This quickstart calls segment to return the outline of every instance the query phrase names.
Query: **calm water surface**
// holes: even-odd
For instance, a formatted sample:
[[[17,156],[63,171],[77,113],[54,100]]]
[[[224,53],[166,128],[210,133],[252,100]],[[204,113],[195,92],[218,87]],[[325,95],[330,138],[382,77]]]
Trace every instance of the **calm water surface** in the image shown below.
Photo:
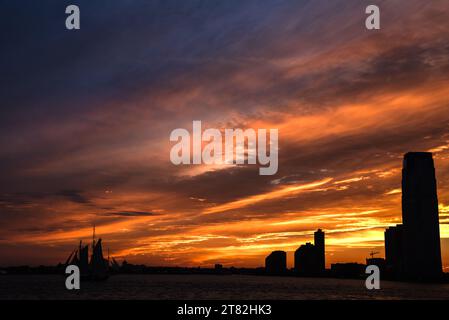
[[[146,299],[278,299],[282,300],[297,299],[443,299],[449,299],[449,284],[411,284],[385,281],[381,283],[382,289],[370,291],[366,289],[362,280],[276,277],[229,275],[224,276],[210,275],[116,275],[104,282],[96,283],[82,282],[80,290],[69,291],[65,289],[65,277],[56,275],[32,275],[28,276],[0,276],[0,299]]]

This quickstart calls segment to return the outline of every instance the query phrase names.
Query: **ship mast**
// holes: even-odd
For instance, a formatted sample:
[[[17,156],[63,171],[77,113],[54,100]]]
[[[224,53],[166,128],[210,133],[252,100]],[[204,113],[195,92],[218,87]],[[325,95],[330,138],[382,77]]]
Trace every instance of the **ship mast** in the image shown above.
[[[92,249],[94,252],[95,244],[95,223],[93,226],[93,236]]]

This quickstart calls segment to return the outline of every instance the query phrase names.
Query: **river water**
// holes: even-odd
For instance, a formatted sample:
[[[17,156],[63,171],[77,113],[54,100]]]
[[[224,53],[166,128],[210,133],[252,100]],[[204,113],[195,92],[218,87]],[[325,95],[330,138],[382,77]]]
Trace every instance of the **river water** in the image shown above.
[[[449,299],[449,284],[416,284],[382,281],[380,290],[367,290],[363,280],[315,278],[273,277],[264,276],[220,275],[116,275],[103,282],[81,282],[81,290],[74,290],[70,291],[65,288],[65,277],[56,275],[30,275],[24,276],[12,275],[0,276],[0,299],[135,299],[139,300],[180,299],[194,300],[198,299],[255,300],[273,299],[277,300],[340,299],[377,299],[381,300],[400,299]]]

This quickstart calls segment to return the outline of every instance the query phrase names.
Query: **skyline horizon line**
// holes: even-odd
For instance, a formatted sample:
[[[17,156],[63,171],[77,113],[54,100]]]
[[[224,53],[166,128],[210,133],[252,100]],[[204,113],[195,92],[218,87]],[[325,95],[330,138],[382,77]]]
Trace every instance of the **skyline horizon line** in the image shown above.
[[[260,266],[250,266],[238,265],[236,266],[231,263],[225,263],[218,261],[205,264],[192,264],[180,265],[160,264],[156,267],[168,267],[193,268],[211,266],[218,264],[229,267],[246,268],[260,268]],[[281,251],[286,252],[287,256],[287,263],[288,269],[292,269],[292,258],[288,259],[288,256],[294,255],[295,250],[285,250],[277,249],[279,250],[269,251],[268,253],[272,252]],[[432,159],[433,155],[432,152],[414,151],[410,151],[404,154],[404,160],[408,154],[428,154]],[[359,260],[344,262],[343,261],[337,262],[335,261],[332,263],[359,263],[364,260]],[[383,227],[386,230],[392,227],[398,226],[400,224],[394,223]],[[118,255],[117,258],[123,259],[123,261],[129,260],[130,256],[122,256]],[[328,233],[332,234],[332,230],[330,230],[323,228],[318,228],[318,230],[323,230],[327,235]],[[309,232],[304,232],[304,235],[312,235],[316,232],[314,230]],[[383,259],[386,259],[385,244],[383,246]],[[449,266],[442,265],[442,270],[448,269],[449,271]],[[94,237],[95,239],[95,226],[97,225],[93,222]],[[86,238],[79,238],[80,243]],[[326,268],[332,264],[330,263],[325,265]],[[372,249],[381,247],[379,245],[370,249]],[[440,243],[444,238],[440,237]],[[382,225],[377,227],[382,229]],[[151,264],[148,266],[157,266]],[[402,189],[400,192],[402,197]],[[109,246],[108,248],[108,256],[109,254]],[[99,236],[98,239],[102,239]],[[380,252],[376,253],[380,255]],[[290,259],[290,263],[288,262]]]

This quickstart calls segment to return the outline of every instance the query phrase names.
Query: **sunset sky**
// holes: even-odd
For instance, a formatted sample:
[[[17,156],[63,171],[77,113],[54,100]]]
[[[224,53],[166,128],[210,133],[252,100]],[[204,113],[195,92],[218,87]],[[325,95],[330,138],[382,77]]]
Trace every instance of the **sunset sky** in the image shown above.
[[[0,265],[63,263],[80,239],[91,240],[93,223],[112,255],[127,262],[174,266],[263,266],[265,256],[274,250],[287,250],[289,267],[293,264],[292,253],[299,245],[313,240],[313,232],[320,227],[326,232],[326,262],[364,262],[372,249],[383,255],[384,228],[401,222],[401,171],[403,154],[410,151],[433,151],[438,183],[443,264],[449,272],[449,2],[445,0],[364,1],[358,0],[313,1],[302,0],[64,1],[2,1],[0,85]],[[279,170],[275,176],[260,176],[258,165],[174,166],[170,161],[170,132],[177,128],[192,129],[192,120],[201,120],[205,128],[279,128]],[[81,31],[65,30],[65,7],[71,3],[81,6]],[[365,6],[376,3],[381,8],[381,31],[365,30]]]

